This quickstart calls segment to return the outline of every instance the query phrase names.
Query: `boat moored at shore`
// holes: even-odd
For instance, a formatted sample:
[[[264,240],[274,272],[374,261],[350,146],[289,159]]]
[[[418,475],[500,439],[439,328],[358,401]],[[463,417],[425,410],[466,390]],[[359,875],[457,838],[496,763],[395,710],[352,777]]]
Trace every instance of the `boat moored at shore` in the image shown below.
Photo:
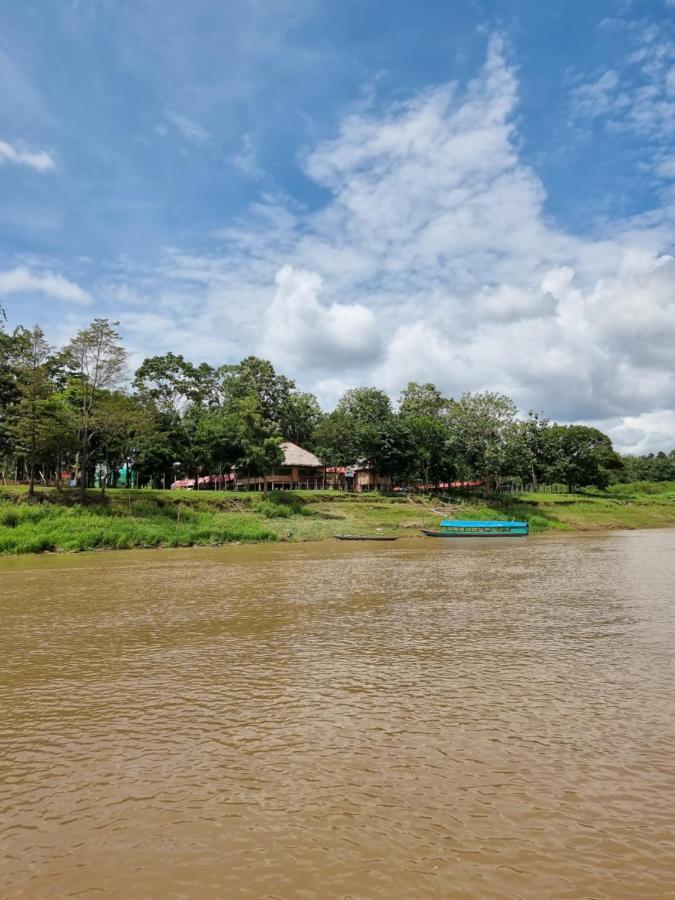
[[[431,537],[486,537],[527,536],[529,532],[528,522],[512,521],[449,520],[443,520],[437,530],[422,529],[424,534]]]

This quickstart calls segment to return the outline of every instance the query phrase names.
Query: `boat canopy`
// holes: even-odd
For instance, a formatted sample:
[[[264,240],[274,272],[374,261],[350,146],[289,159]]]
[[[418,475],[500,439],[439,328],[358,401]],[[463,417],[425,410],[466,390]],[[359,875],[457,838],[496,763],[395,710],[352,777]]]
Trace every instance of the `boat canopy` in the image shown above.
[[[470,520],[445,520],[440,523],[440,527],[447,528],[475,528],[484,527],[489,528],[500,527],[511,528],[518,527],[525,528],[528,524],[527,522],[513,521],[492,521],[478,520],[474,521]]]

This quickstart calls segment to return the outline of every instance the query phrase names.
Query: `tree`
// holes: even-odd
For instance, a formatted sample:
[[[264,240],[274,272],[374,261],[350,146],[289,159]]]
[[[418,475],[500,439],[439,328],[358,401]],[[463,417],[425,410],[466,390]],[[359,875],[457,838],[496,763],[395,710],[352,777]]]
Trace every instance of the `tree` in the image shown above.
[[[409,382],[406,388],[402,391],[399,401],[399,414],[404,418],[429,418],[438,419],[446,415],[451,405],[451,401],[442,394],[433,383],[420,384],[416,382]]]
[[[552,481],[557,481],[567,484],[569,493],[576,488],[592,485],[604,487],[608,484],[610,471],[619,469],[622,465],[620,457],[614,451],[609,437],[597,429],[589,426],[579,425],[562,426],[555,424],[548,429],[546,455],[547,460],[546,471],[547,478]]]
[[[20,397],[15,364],[16,350],[16,339],[14,335],[7,334],[2,328],[2,324],[0,321],[0,453],[4,457],[12,452],[14,441],[11,431],[12,413]]]
[[[352,417],[354,421],[360,425],[378,425],[393,415],[390,397],[384,391],[370,387],[358,387],[346,391],[337,404],[338,411]]]
[[[286,439],[308,449],[313,449],[315,431],[323,416],[318,400],[312,393],[294,392],[289,394],[281,404],[279,425],[281,433]]]
[[[152,400],[162,413],[183,413],[188,403],[193,402],[199,398],[199,371],[181,355],[177,355],[170,352],[164,355],[146,358],[136,372],[133,383],[134,387],[142,397]]]
[[[265,417],[258,401],[252,396],[248,396],[239,402],[235,414],[239,416],[241,432],[239,457],[236,461],[236,468],[245,471],[248,476],[263,476],[273,468],[283,462],[284,455],[281,446],[281,438],[274,426]],[[267,491],[267,483],[265,479],[263,488]]]
[[[440,419],[428,416],[405,417],[404,420],[409,430],[415,450],[412,472],[412,477],[419,482],[438,485],[441,481],[450,480],[455,474],[456,465],[448,428],[446,423]]]
[[[406,480],[412,472],[414,468],[416,449],[411,431],[407,422],[399,417],[391,416],[383,421],[379,426],[374,426],[368,432],[370,439],[370,445],[361,448],[364,452],[364,456],[377,472],[382,475],[387,475],[395,479]]]
[[[543,476],[546,464],[546,452],[549,420],[540,414],[530,410],[527,419],[519,424],[519,439],[516,443],[516,459],[514,472],[527,480],[531,480],[535,487]]]
[[[229,412],[221,407],[204,412],[197,420],[194,435],[195,454],[200,466],[208,466],[210,470],[221,475],[230,469],[245,456],[246,419],[236,412]]]
[[[53,386],[48,375],[47,365],[52,349],[45,339],[42,329],[36,324],[30,331],[19,327],[14,335],[14,365],[19,396],[11,429],[17,450],[26,456],[29,481],[29,496],[33,496],[35,489],[35,467],[37,451],[43,447],[46,422],[45,405],[53,391]]]
[[[348,466],[353,465],[362,457],[362,448],[358,432],[353,417],[338,409],[323,417],[316,428],[314,436],[315,451],[324,464],[328,466]]]
[[[145,410],[135,398],[118,391],[102,392],[92,420],[92,438],[96,443],[96,451],[97,457],[103,468],[100,484],[104,496],[109,477],[124,465],[128,465],[136,453],[137,438],[145,426]]]
[[[61,476],[63,459],[76,452],[78,443],[77,438],[77,426],[78,418],[75,410],[69,400],[67,393],[60,392],[52,394],[43,402],[41,410],[40,451],[45,460],[51,459],[53,463],[55,479],[57,488],[61,488]]]
[[[622,465],[622,470],[613,470],[614,477],[624,482],[645,481],[675,481],[675,449],[668,454],[663,451],[640,456],[625,455],[621,457]]]
[[[513,462],[517,433],[517,408],[511,399],[504,395],[491,392],[475,393],[465,393],[460,400],[453,403],[448,418],[452,441],[456,451],[471,472],[483,480],[485,497],[490,496],[497,477],[506,473]]]
[[[262,417],[268,422],[280,426],[282,419],[282,413],[288,402],[290,395],[295,389],[294,381],[282,375],[278,375],[269,361],[253,356],[249,356],[236,365],[225,365],[220,370],[222,377],[222,402],[226,406],[249,397],[255,397]]]
[[[102,391],[115,387],[121,379],[127,358],[127,353],[120,343],[120,337],[115,328],[119,323],[111,323],[108,319],[97,318],[91,325],[81,330],[69,343],[64,351],[66,360],[78,388],[79,412],[78,426],[80,441],[80,490],[82,503],[86,501],[89,467],[89,458],[92,424]]]

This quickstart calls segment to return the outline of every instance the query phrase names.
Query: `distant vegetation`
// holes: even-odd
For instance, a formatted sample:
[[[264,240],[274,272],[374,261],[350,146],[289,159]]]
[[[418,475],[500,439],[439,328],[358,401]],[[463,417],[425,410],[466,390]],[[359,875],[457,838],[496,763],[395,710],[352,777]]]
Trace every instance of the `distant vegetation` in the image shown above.
[[[77,484],[83,502],[88,488],[98,482],[104,492],[110,486],[169,486],[176,477],[235,472],[245,476],[261,475],[280,463],[282,438],[314,451],[326,466],[345,466],[365,462],[400,486],[430,487],[455,480],[480,480],[487,498],[506,482],[516,486],[560,482],[571,490],[592,486],[603,488],[620,481],[675,479],[675,452],[642,458],[622,458],[614,451],[609,437],[589,425],[557,425],[536,411],[521,418],[512,399],[494,392],[466,393],[455,399],[447,397],[433,384],[408,383],[395,411],[387,394],[373,386],[347,390],[333,411],[324,414],[315,396],[299,391],[292,380],[276,372],[270,362],[254,357],[223,366],[196,365],[173,353],[145,359],[125,389],[127,355],[114,323],[98,318],[58,350],[48,344],[39,326],[7,333],[0,329],[0,472],[6,479],[26,481],[32,496],[37,484],[63,484],[64,476]],[[82,512],[69,514],[83,535],[95,532],[97,523]],[[167,538],[162,517],[149,530],[147,540]],[[275,506],[275,519],[290,515],[283,506]],[[119,542],[136,540],[130,531]]]

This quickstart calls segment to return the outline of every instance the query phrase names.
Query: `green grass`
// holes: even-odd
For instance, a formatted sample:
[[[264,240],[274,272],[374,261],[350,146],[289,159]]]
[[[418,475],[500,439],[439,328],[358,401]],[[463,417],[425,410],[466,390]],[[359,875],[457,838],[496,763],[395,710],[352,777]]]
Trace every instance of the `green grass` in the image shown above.
[[[499,497],[489,502],[476,498],[447,502],[427,497],[385,497],[377,494],[357,495],[326,491],[252,493],[236,492],[183,492],[152,490],[112,490],[103,498],[98,491],[91,491],[85,506],[81,506],[76,492],[40,488],[30,501],[24,488],[0,487],[0,553],[6,554],[206,545],[240,542],[323,540],[338,535],[417,536],[423,527],[434,527],[441,518],[518,519],[528,521],[533,534],[554,530],[571,531],[675,526],[675,483],[616,485],[604,491],[592,489],[576,494],[525,494]]]
[[[131,503],[93,503],[84,507],[49,501],[18,502],[16,497],[0,500],[0,553],[32,553],[50,551],[82,551],[100,549],[126,549],[141,547],[212,545],[230,542],[256,542],[277,540],[276,532],[264,526],[253,514],[194,508],[182,504],[160,505],[148,499],[141,499]]]
[[[533,517],[540,518],[546,522],[544,529],[553,528],[576,531],[585,531],[607,529],[627,529],[675,526],[675,482],[652,483],[638,482],[639,483],[613,485],[605,490],[590,488],[574,494],[523,494],[503,499],[500,504],[503,510],[528,519],[532,525]]]

